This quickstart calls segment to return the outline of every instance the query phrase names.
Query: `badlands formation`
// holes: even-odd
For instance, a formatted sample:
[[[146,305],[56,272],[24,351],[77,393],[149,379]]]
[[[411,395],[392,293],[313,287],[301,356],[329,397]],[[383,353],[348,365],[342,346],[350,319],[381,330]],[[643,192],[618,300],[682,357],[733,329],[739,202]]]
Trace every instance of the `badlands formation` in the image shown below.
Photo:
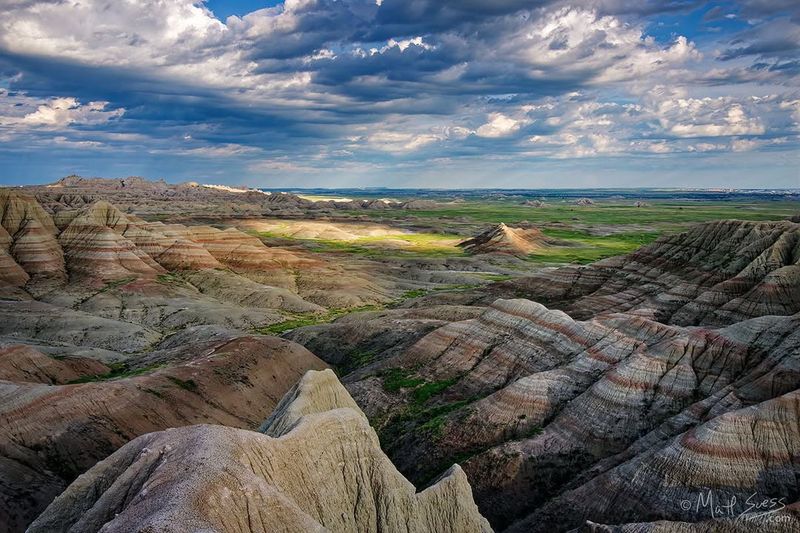
[[[620,531],[793,531],[800,525],[800,223],[717,221],[670,233],[633,252],[582,266],[551,267],[527,261],[563,244],[526,224],[503,224],[423,258],[393,247],[449,240],[412,233],[424,224],[412,213],[436,207],[428,201],[308,200],[295,195],[141,180],[89,180],[70,176],[50,186],[0,190],[0,522],[3,531]],[[391,254],[356,246],[382,238],[406,240],[386,245]],[[453,218],[451,228],[478,226]],[[360,218],[376,212],[381,224]],[[396,216],[401,230],[386,225]],[[585,201],[576,211],[596,209]]]
[[[685,233],[664,237],[634,253],[587,266],[553,269],[457,295],[426,295],[382,316],[364,314],[362,329],[379,332],[388,319],[395,321],[399,350],[368,336],[356,342],[351,351],[374,350],[373,363],[344,378],[356,401],[379,426],[389,456],[412,481],[426,482],[453,462],[460,462],[471,482],[479,508],[498,531],[565,531],[581,527],[606,532],[604,524],[630,524],[619,531],[791,530],[798,527],[800,431],[800,225],[793,223],[720,222],[696,226]],[[770,514],[741,522],[702,524],[713,516],[695,503],[710,493],[720,502],[738,501],[735,517],[749,509],[743,502],[774,498]],[[313,350],[350,341],[354,319],[295,331],[286,335]],[[482,309],[481,314],[432,327],[418,320],[424,309],[466,309]]]
[[[419,493],[396,469],[381,450],[375,431],[331,370],[320,372],[309,371],[286,395],[258,432],[208,425],[199,425],[153,433],[135,439],[79,478],[29,527],[30,532],[75,531],[90,532],[181,531],[369,531],[478,533],[492,531],[474,503],[466,476],[456,464],[434,484]]]
[[[501,253],[524,256],[540,250],[548,245],[548,240],[538,229],[511,228],[501,223],[476,236],[459,243],[460,247],[472,254]]]
[[[169,428],[203,423],[256,430],[282,397],[307,370],[327,368],[327,364],[303,347],[287,340],[258,334],[261,329],[302,317],[322,317],[334,310],[384,304],[416,284],[387,276],[383,277],[306,252],[265,245],[259,238],[224,224],[180,224],[146,220],[117,208],[104,197],[139,198],[167,186],[159,183],[109,180],[92,185],[93,195],[52,195],[51,188],[26,190],[0,189],[0,418],[0,522],[7,531],[23,531],[76,477],[137,436]],[[202,191],[217,203],[233,195],[262,194]],[[195,210],[197,201],[172,201],[174,209]]]

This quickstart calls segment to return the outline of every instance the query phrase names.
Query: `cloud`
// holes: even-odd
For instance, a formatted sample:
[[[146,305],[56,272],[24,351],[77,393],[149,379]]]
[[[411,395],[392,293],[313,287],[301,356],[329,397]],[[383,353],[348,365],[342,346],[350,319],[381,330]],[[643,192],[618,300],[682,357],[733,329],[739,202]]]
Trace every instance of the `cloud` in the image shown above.
[[[784,18],[766,21],[749,30],[740,32],[727,48],[719,54],[719,60],[726,61],[745,56],[757,56],[763,60],[779,58],[794,58],[800,50],[800,20],[791,20]]]
[[[478,128],[476,134],[481,137],[492,138],[505,137],[519,130],[522,125],[522,122],[509,117],[501,113],[492,113],[489,117],[489,121]]]
[[[212,157],[231,157],[249,154],[253,154],[261,152],[260,148],[232,143],[220,144],[183,149],[172,152],[185,156]],[[157,153],[158,149],[153,151]]]
[[[664,130],[678,137],[711,137],[745,135],[762,135],[765,131],[765,126],[758,117],[751,116],[746,113],[742,104],[733,101],[729,98],[719,97],[720,98],[686,99],[682,98],[661,102],[655,111]]]
[[[442,134],[426,133],[411,133],[392,131],[377,131],[363,138],[359,138],[350,146],[357,148],[366,146],[372,149],[397,153],[414,151],[432,143],[443,140],[445,138]]]
[[[107,146],[101,142],[95,141],[77,141],[71,140],[64,136],[57,136],[52,139],[52,143],[60,147],[64,147],[85,150],[101,149]]]
[[[109,102],[95,101],[82,104],[74,97],[54,97],[42,100],[18,93],[11,93],[6,90],[0,89],[0,127],[13,127],[18,131],[36,128],[51,130],[63,130],[73,125],[82,125],[93,126],[102,125],[123,116],[125,109],[106,110]]]
[[[607,101],[590,94],[573,93],[534,104],[521,105],[514,113],[517,136],[525,136],[526,142],[520,146],[520,153],[530,156],[553,158],[616,156],[741,150],[747,146],[752,150],[792,144],[797,141],[800,114],[796,99],[786,99],[777,95],[758,97],[741,97],[689,98],[683,91],[661,87],[657,87],[637,103],[622,103]],[[773,142],[777,138],[783,138],[783,142]]]
[[[708,22],[720,20],[725,18],[726,12],[725,8],[721,6],[717,5],[710,8],[703,16],[703,21]]]
[[[546,14],[542,18],[522,20],[508,29],[512,32],[505,35],[498,53],[517,60],[528,69],[531,77],[555,76],[568,79],[575,76],[583,77],[588,83],[596,83],[627,80],[700,58],[695,46],[681,35],[668,47],[659,46],[654,39],[643,35],[641,27],[624,23],[616,17],[599,15],[596,11],[570,7],[566,7]]]
[[[26,0],[0,6],[0,133],[6,153],[60,143],[59,150],[107,152],[140,164],[134,153],[187,173],[241,162],[241,172],[347,172],[389,177],[391,170],[452,164],[456,161],[505,161],[532,166],[543,160],[567,162],[572,158],[653,158],[708,155],[796,149],[798,129],[798,16],[793,2],[752,0],[704,9],[695,0],[656,0],[633,3],[620,0],[593,0],[574,6],[559,0],[482,2],[475,0],[293,0],[221,21],[196,0],[122,2]],[[707,21],[735,13],[737,20],[719,25],[720,33],[711,35],[695,22],[702,12]],[[655,31],[665,12],[687,32]]]

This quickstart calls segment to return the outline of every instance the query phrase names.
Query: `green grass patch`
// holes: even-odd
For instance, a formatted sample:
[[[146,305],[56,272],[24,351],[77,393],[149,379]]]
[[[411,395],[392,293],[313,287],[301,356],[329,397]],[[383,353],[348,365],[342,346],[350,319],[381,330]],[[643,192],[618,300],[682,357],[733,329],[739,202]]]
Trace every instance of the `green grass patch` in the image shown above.
[[[394,415],[391,420],[378,434],[384,449],[389,450],[397,443],[402,436],[412,431],[419,431],[430,437],[436,438],[440,436],[449,415],[454,412],[480,399],[480,397],[475,397],[426,408],[418,404],[412,404]]]
[[[482,279],[489,281],[496,282],[506,281],[511,279],[515,276],[504,274],[490,274],[482,273],[477,275]]]
[[[409,377],[414,371],[400,368],[387,369],[383,374],[383,387],[386,391],[395,392],[405,388],[414,388],[425,383],[425,380]]]
[[[288,233],[290,226],[253,234],[266,238],[274,238],[301,245],[311,252],[359,256],[370,259],[437,258],[464,257],[466,253],[456,246],[457,242],[473,234],[480,225],[504,223],[514,226],[523,221],[542,227],[545,234],[570,242],[576,246],[554,247],[530,256],[531,262],[545,264],[585,264],[616,255],[628,253],[653,240],[662,233],[683,230],[691,224],[726,219],[762,221],[783,219],[797,212],[796,203],[784,201],[734,200],[652,200],[647,207],[634,207],[634,200],[597,201],[593,206],[577,206],[568,201],[553,200],[541,209],[520,205],[516,199],[498,200],[474,200],[422,210],[389,209],[366,213],[362,210],[347,210],[340,213],[362,218],[366,215],[373,222],[390,223],[414,218],[435,228],[447,227],[448,235],[433,229],[415,233],[398,232],[383,236],[363,236],[350,241],[317,239],[294,239]],[[615,228],[629,226],[631,231],[607,236],[595,236],[582,231],[582,227],[604,227]],[[566,225],[568,229],[546,228],[553,224]],[[501,281],[508,278],[499,279],[485,278],[489,281]]]
[[[415,388],[412,393],[412,396],[415,402],[422,404],[426,403],[431,397],[437,395],[457,382],[459,378],[451,378],[451,379],[439,381],[427,382]]]
[[[379,352],[376,350],[356,350],[347,355],[344,366],[341,369],[342,375],[346,374],[353,371],[368,365],[369,364],[374,361]]]
[[[108,281],[100,292],[104,292],[110,290],[121,287],[138,279],[136,276],[130,276],[114,280]]]
[[[303,316],[299,316],[274,324],[262,328],[258,328],[256,331],[261,334],[270,335],[277,335],[301,327],[319,324],[327,322],[324,315],[318,313],[316,314],[310,314]]]
[[[258,237],[283,240],[301,244],[310,251],[316,253],[341,254],[356,255],[374,259],[389,257],[398,257],[421,258],[463,256],[465,252],[454,245],[462,238],[455,235],[446,235],[434,233],[400,233],[381,236],[365,236],[350,240],[316,239],[298,239],[277,231],[255,232]],[[403,245],[397,246],[397,241],[401,241]]]
[[[447,415],[440,415],[430,419],[424,423],[419,426],[419,430],[435,438],[442,436],[444,426],[447,419]]]
[[[420,430],[434,437],[440,436],[449,414],[477,400],[473,399],[462,400],[424,410],[420,415],[421,419],[427,418],[428,420],[418,426]]]
[[[755,220],[777,220],[796,213],[797,206],[790,202],[766,201],[717,202],[713,201],[653,201],[650,206],[637,208],[630,203],[598,203],[592,206],[577,206],[567,202],[550,204],[541,208],[532,208],[528,206],[516,205],[509,201],[466,201],[457,205],[449,205],[434,209],[413,211],[413,216],[422,219],[450,219],[484,223],[504,223],[513,225],[525,220],[535,224],[568,222],[592,225],[619,225],[686,224],[726,219]],[[384,210],[374,215],[378,219],[401,219],[409,217],[409,213],[399,210]],[[347,211],[355,215],[364,215],[359,211]]]
[[[156,278],[156,282],[166,285],[171,285],[183,283],[183,280],[172,274],[168,273],[166,274],[159,274]]]
[[[419,378],[413,377],[414,369],[393,368],[386,370],[382,373],[384,390],[391,392],[397,392],[403,389],[412,389],[411,393],[411,397],[415,406],[420,406],[426,403],[434,396],[439,394],[457,382],[460,377],[437,381],[429,381]]]
[[[545,235],[562,241],[566,245],[548,247],[539,252],[529,255],[527,260],[538,263],[563,263],[586,264],[610,257],[629,253],[657,239],[660,234],[656,232],[640,232],[622,233],[600,236],[577,230],[543,229]]]
[[[284,321],[255,329],[255,332],[266,335],[278,335],[297,328],[313,325],[329,323],[347,314],[351,313],[376,310],[380,309],[380,306],[370,305],[351,308],[335,308],[321,313],[317,312],[299,313],[291,315]]]
[[[409,290],[403,293],[401,300],[411,299],[424,296],[430,291],[427,289],[412,289],[414,290]]]

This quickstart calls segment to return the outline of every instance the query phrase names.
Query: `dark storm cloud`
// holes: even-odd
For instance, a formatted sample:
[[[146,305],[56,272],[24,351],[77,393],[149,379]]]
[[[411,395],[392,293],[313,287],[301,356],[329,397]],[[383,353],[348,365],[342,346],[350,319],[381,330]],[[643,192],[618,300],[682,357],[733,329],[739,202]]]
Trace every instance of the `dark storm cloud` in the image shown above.
[[[728,47],[719,57],[723,61],[745,56],[753,56],[779,58],[795,58],[800,50],[800,22],[794,22],[786,18],[778,18],[763,22],[750,29],[737,34]]]
[[[242,19],[245,24],[253,24],[256,29],[248,38],[252,39],[250,57],[255,60],[264,59],[292,59],[308,55],[333,42],[350,42],[365,32],[372,22],[378,9],[377,5],[359,0],[349,1],[322,0],[318,2],[310,2],[292,10],[292,25],[273,25],[266,23],[263,12],[257,12],[246,16]],[[238,26],[234,22],[233,29]]]
[[[376,39],[383,39],[399,33],[418,32],[439,32],[470,25],[480,26],[488,19],[548,7],[575,6],[575,2],[565,2],[561,0],[498,0],[489,2],[482,0],[384,0],[375,20],[376,24],[368,35]],[[700,4],[697,0],[648,0],[637,2],[622,0],[596,0],[581,3],[584,7],[597,9],[601,14],[633,14],[642,16],[667,12],[684,11]]]
[[[746,46],[728,49],[720,55],[720,59],[725,61],[744,56],[754,55],[765,56],[795,56],[800,48],[800,43],[789,38],[779,36],[774,38],[764,38]]]
[[[791,13],[796,17],[800,10],[800,4],[795,0],[740,0],[739,4],[741,5],[743,15],[749,17],[769,17],[778,14],[784,14]]]

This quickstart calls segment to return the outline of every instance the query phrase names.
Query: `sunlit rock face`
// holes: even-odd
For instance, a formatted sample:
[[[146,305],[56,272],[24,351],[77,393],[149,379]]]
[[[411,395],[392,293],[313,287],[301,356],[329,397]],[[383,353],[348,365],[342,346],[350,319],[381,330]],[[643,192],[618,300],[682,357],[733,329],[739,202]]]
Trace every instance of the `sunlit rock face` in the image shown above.
[[[51,216],[45,211],[33,197],[7,189],[0,189],[0,265],[0,283],[13,287],[20,287],[31,281],[52,280],[62,283],[66,278],[65,264],[62,250],[57,241],[58,231]]]
[[[488,254],[499,253],[523,256],[542,250],[548,246],[549,240],[537,229],[511,228],[501,223],[472,238],[459,243],[460,247],[472,254]]]

